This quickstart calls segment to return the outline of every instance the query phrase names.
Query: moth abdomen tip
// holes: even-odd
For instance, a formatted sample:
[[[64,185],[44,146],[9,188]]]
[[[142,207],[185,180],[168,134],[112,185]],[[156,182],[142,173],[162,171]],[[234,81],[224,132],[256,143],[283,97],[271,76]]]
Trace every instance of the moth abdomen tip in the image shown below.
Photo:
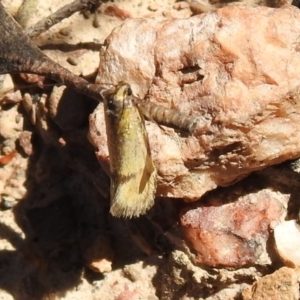
[[[110,209],[110,213],[114,216],[117,217],[134,218],[139,217],[142,215],[146,214],[147,211],[153,206],[154,202],[154,197],[147,199],[147,203],[145,203],[145,201],[141,200],[137,203],[131,203],[131,205],[128,204],[128,201],[118,201],[112,204]]]

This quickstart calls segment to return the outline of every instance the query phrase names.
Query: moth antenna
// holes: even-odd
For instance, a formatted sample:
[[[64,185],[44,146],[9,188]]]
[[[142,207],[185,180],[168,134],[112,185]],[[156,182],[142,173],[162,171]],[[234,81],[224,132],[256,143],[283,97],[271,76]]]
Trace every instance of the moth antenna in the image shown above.
[[[158,124],[163,125],[186,132],[189,134],[193,134],[195,129],[197,126],[200,117],[196,117],[185,114],[173,109],[167,108],[149,101],[143,101],[137,98],[136,99],[137,105],[144,116],[148,119],[152,119],[158,123]]]

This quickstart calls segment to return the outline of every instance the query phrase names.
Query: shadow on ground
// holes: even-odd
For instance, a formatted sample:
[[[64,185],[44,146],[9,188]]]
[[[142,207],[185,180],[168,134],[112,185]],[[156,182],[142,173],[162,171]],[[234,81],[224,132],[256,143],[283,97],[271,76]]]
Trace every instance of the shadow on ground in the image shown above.
[[[159,228],[146,217],[128,221],[111,217],[109,213],[109,178],[101,168],[95,156],[94,150],[87,139],[87,126],[88,114],[95,108],[90,105],[90,110],[78,109],[73,97],[68,96],[65,100],[72,99],[72,105],[61,102],[55,121],[63,119],[63,125],[69,129],[64,130],[50,119],[47,120],[48,128],[40,127],[33,128],[33,153],[29,159],[26,182],[27,194],[13,209],[16,222],[26,237],[23,239],[9,227],[0,223],[0,237],[7,240],[15,247],[15,251],[0,251],[0,288],[5,290],[18,300],[50,299],[53,294],[62,296],[68,291],[79,285],[83,276],[90,282],[103,279],[102,275],[86,270],[91,261],[107,257],[111,260],[113,252],[113,268],[121,268],[126,264],[141,260],[154,253],[169,253],[173,247],[164,236],[164,228]],[[170,211],[169,207],[165,208],[160,204],[152,213],[153,219],[162,220],[167,227],[174,222],[166,222],[166,210]],[[98,241],[104,241],[95,257],[91,257],[90,249]],[[64,116],[61,111],[67,109],[69,113]],[[86,116],[78,116],[78,111],[82,112]],[[76,122],[76,126],[68,126],[68,119],[72,125]],[[60,112],[63,118],[59,119]],[[75,108],[73,114],[71,107]]]

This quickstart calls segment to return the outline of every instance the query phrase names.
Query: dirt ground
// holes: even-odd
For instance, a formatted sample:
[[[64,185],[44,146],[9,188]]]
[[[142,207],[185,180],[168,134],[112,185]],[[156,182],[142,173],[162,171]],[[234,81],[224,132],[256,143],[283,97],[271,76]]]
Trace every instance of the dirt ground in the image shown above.
[[[71,90],[57,88],[52,92],[47,86],[33,87],[17,76],[12,77],[23,92],[17,91],[9,76],[1,76],[3,90],[11,94],[1,100],[0,119],[0,191],[1,195],[0,220],[0,300],[63,299],[151,300],[163,299],[242,299],[241,294],[244,288],[251,285],[257,278],[274,270],[274,266],[262,269],[253,267],[234,270],[195,267],[190,261],[189,252],[181,241],[181,233],[177,226],[177,214],[181,202],[168,199],[157,199],[155,207],[145,216],[130,221],[114,218],[110,215],[108,193],[109,179],[98,163],[92,145],[87,141],[88,115],[92,113],[97,104]],[[138,17],[143,16],[184,18],[193,15],[188,3],[169,0],[159,1],[120,0],[103,4],[95,14],[89,15],[76,14],[44,33],[34,41],[47,55],[76,74],[89,78],[95,77],[99,63],[99,50],[104,40],[114,28],[121,24],[125,17]],[[40,1],[36,0],[25,14],[24,28],[28,27],[70,1],[63,0]],[[47,96],[51,91],[53,97],[63,94],[66,114],[48,118],[45,114]],[[10,13],[16,16],[22,0],[3,0],[3,4]],[[202,3],[206,7],[211,10],[211,3]]]

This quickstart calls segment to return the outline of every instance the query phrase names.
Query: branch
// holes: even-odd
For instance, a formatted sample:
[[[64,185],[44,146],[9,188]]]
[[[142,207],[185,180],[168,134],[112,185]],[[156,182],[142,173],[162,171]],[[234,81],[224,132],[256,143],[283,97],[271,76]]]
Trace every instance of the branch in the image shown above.
[[[60,22],[64,19],[69,17],[75,13],[79,11],[81,11],[85,9],[94,10],[98,7],[99,7],[102,2],[102,0],[76,0],[71,3],[66,5],[47,17],[41,20],[37,23],[29,28],[25,31],[29,37],[30,39],[34,39],[42,33],[46,31],[53,26]]]

